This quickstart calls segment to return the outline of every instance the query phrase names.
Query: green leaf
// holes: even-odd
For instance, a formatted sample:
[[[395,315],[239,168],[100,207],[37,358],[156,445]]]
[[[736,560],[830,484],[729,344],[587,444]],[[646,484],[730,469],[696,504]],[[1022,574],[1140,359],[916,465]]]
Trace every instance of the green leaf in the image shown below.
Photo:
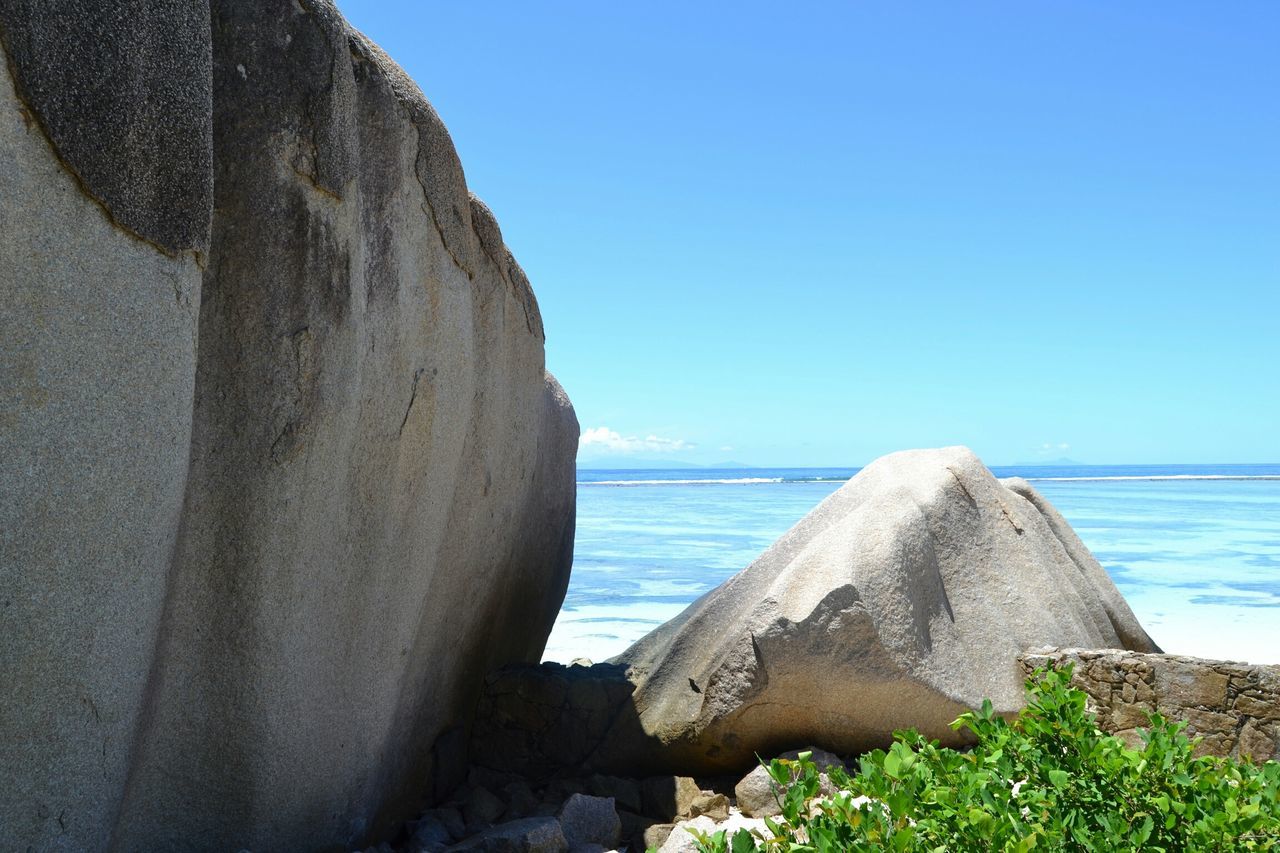
[[[733,836],[731,848],[731,853],[750,853],[750,851],[755,851],[756,847],[755,839],[747,829],[739,829]]]

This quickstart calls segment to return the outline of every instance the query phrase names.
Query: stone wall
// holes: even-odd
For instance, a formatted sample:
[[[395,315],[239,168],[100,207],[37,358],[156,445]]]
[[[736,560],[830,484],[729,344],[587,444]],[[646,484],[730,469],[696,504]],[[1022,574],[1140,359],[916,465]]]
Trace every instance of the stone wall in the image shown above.
[[[634,685],[626,678],[625,667],[610,664],[570,665],[549,662],[538,665],[509,665],[491,673],[486,679],[475,720],[470,749],[470,760],[482,767],[521,774],[539,780],[567,772],[583,770],[630,703]]]
[[[1250,758],[1257,762],[1280,758],[1280,667],[1208,660],[1165,654],[1145,654],[1115,650],[1037,650],[1019,658],[1024,673],[1050,665],[1074,664],[1072,683],[1089,695],[1089,710],[1097,714],[1099,727],[1134,743],[1140,743],[1138,729],[1148,727],[1148,713],[1157,712],[1172,720],[1187,720],[1187,735],[1201,738],[1197,753]]]

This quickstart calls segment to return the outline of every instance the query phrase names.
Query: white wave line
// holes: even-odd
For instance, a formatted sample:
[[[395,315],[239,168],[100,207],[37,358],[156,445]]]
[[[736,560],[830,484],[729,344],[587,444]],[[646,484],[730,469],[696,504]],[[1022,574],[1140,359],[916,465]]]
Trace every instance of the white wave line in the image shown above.
[[[638,486],[661,485],[749,485],[779,483],[784,482],[783,478],[739,478],[735,479],[664,479],[630,480],[578,481],[577,485],[586,486]]]

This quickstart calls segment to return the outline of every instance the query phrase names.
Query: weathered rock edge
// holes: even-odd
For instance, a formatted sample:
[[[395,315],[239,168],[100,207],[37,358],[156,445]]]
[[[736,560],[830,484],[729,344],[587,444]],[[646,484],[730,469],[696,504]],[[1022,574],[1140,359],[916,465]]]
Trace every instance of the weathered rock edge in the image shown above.
[[[415,85],[326,1],[47,3],[0,0],[0,392],[0,741],[0,847],[47,849],[320,849],[358,844],[399,823],[434,792],[451,790],[465,770],[467,731],[484,671],[538,658],[567,586],[573,536],[576,419],[565,393],[546,372],[538,303],[488,209],[470,194],[447,131]]]
[[[1116,650],[1046,649],[1030,651],[1019,658],[1021,670],[1028,675],[1037,669],[1073,664],[1072,684],[1088,694],[1087,706],[1103,731],[1119,735],[1134,746],[1141,742],[1138,730],[1149,726],[1149,715],[1158,712],[1167,719],[1187,721],[1187,735],[1201,738],[1196,753],[1250,759],[1257,763],[1280,759],[1280,665],[1255,665],[1166,654],[1146,654]]]

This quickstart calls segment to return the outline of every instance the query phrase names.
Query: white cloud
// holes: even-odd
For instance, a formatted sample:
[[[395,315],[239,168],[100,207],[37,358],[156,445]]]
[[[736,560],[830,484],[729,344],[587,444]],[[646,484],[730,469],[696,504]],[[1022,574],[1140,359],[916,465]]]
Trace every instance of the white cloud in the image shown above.
[[[720,447],[720,452],[730,452],[734,450],[734,447],[729,445],[725,445]]]
[[[607,427],[602,426],[587,429],[582,432],[579,443],[579,451],[589,448],[606,453],[616,453],[623,454],[653,452],[673,452],[693,449],[697,446],[680,439],[663,438],[653,434],[643,437],[625,436]]]
[[[1039,452],[1043,453],[1054,452],[1064,452],[1070,450],[1070,444],[1063,442],[1060,443],[1046,442],[1039,447]]]

